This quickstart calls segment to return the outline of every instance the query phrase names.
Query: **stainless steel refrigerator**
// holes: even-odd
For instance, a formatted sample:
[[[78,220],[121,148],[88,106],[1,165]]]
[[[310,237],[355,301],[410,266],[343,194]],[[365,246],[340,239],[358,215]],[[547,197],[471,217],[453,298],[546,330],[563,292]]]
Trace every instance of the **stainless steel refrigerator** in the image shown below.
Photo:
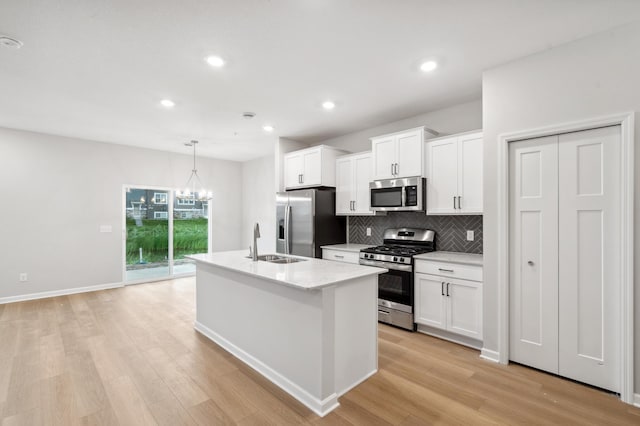
[[[276,249],[277,253],[322,258],[322,251],[320,247],[324,245],[346,243],[346,225],[345,217],[335,216],[335,189],[303,189],[277,193],[276,198]]]

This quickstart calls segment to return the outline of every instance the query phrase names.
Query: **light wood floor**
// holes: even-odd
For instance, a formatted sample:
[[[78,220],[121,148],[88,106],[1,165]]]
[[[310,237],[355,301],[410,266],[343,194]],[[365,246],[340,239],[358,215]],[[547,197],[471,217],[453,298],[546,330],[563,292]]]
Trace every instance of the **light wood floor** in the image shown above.
[[[411,333],[381,325],[379,329],[379,372],[340,399],[341,406],[324,418],[320,418],[258,374],[194,331],[194,278],[4,305],[0,305],[0,417],[2,425],[78,424],[125,425],[150,424],[178,425],[257,424],[415,425],[438,424],[640,424],[640,409],[621,403],[615,396],[517,365],[503,366],[480,360],[477,351],[415,333]]]

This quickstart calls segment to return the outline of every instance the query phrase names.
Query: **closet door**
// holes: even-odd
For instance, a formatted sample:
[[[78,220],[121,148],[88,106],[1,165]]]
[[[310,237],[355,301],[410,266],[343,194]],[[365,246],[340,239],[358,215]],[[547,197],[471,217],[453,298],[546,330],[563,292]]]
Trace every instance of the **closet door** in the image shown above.
[[[555,373],[558,371],[558,136],[509,143],[510,178],[509,182],[510,216],[510,360]]]
[[[621,275],[620,166],[620,126],[609,127],[560,135],[559,140],[559,293],[559,374],[577,380],[614,391],[620,391],[620,364],[619,360],[620,324],[619,308]]]

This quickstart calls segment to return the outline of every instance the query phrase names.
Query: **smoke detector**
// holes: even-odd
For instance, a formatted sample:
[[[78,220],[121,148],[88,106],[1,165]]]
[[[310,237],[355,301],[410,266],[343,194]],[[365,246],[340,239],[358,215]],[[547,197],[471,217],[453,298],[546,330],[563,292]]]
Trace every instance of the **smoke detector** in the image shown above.
[[[17,49],[21,48],[24,44],[20,41],[6,36],[0,36],[0,45],[10,48]]]
[[[246,119],[250,119],[254,118],[256,114],[253,112],[245,112],[241,115]]]

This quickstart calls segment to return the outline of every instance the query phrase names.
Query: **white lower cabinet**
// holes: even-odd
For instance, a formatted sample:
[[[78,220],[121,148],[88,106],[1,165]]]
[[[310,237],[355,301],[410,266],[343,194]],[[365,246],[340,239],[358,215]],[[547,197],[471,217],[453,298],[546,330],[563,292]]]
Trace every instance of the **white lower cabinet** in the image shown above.
[[[454,264],[438,263],[443,274],[438,275],[415,272],[415,323],[424,325],[444,330],[478,340],[482,340],[482,282],[454,277],[456,270],[464,266],[465,270],[482,267]],[[416,270],[433,269],[429,267],[429,261],[422,261],[416,260]],[[473,271],[468,277],[475,278],[482,275]]]
[[[337,250],[323,249],[323,259],[327,260],[331,260],[338,261],[346,263],[359,264],[359,252],[351,252],[341,251]]]

